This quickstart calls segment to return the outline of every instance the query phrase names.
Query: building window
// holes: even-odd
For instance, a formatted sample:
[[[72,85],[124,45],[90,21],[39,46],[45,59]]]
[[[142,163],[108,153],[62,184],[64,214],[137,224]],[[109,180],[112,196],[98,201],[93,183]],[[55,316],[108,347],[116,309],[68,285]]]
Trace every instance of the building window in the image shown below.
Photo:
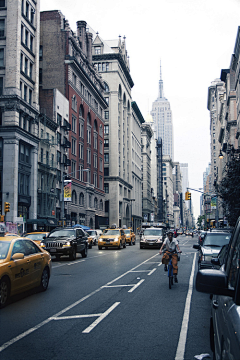
[[[0,19],[0,37],[4,37],[5,35],[5,20],[4,19]]]
[[[76,119],[73,115],[72,117],[72,130],[75,134],[76,132]]]
[[[80,143],[79,146],[79,159],[82,159],[83,161],[84,157],[84,147],[82,143]]]
[[[3,95],[3,77],[0,77],[0,95]]]
[[[28,30],[25,30],[25,46],[28,47],[28,38],[29,34]]]
[[[43,49],[42,45],[40,45],[39,52],[39,61],[42,61],[43,59]]]
[[[31,106],[32,102],[32,90],[29,89],[29,103]]]
[[[95,54],[97,55],[101,54],[101,47],[95,47]]]
[[[27,101],[27,87],[28,86],[24,85],[24,100]]]
[[[110,154],[106,153],[104,155],[104,161],[105,163],[109,163],[109,155]]]
[[[31,16],[30,21],[32,25],[34,22],[34,15],[35,11],[32,7],[31,10]]]
[[[98,159],[96,154],[94,154],[94,168],[97,168],[98,166]]]
[[[105,125],[104,128],[104,134],[107,134],[105,135],[109,134],[109,125]]]
[[[29,5],[27,1],[26,4],[26,9],[25,14],[26,18],[29,18]]]
[[[76,139],[72,138],[72,144],[71,148],[73,156],[74,155],[76,155]]]
[[[87,149],[87,163],[90,164],[91,164],[91,150],[89,149]]]
[[[103,170],[103,159],[101,158],[99,158],[100,168],[101,173]]]
[[[105,120],[108,120],[109,118],[109,111],[105,111]]]
[[[104,191],[105,193],[109,193],[109,184],[108,183],[104,183]]]
[[[109,148],[109,139],[104,139],[104,148]]]
[[[0,0],[0,7],[5,7],[5,0]]]
[[[99,151],[102,156],[103,153],[103,143],[101,140],[99,143]]]
[[[98,173],[94,173],[93,175],[94,187],[97,188],[98,187],[97,174]]]
[[[24,71],[27,76],[28,74],[28,60],[29,59],[25,58],[25,64]]]
[[[73,160],[71,163],[71,169],[72,177],[74,177],[75,179],[76,175],[76,164]]]
[[[30,51],[34,52],[33,51],[33,37],[34,36],[30,35]]]
[[[29,70],[29,76],[32,80],[33,69],[33,65],[34,64],[30,63]]]
[[[4,49],[0,49],[0,67],[4,67]]]

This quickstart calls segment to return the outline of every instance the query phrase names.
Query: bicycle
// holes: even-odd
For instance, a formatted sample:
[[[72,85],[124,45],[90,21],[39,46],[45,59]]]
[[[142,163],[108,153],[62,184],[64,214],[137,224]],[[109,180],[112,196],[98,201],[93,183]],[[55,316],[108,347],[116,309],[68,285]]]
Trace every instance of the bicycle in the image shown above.
[[[169,287],[170,290],[174,282],[173,281],[173,271],[172,258],[172,254],[177,253],[178,255],[178,261],[180,261],[180,256],[179,254],[181,253],[173,252],[175,253],[170,253],[168,254],[169,258],[168,269]]]

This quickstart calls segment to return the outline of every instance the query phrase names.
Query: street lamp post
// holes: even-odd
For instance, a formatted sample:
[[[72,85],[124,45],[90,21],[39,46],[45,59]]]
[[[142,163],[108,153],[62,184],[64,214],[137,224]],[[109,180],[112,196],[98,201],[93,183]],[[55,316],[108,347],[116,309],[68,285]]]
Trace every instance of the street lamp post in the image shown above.
[[[70,173],[68,174],[64,174],[63,172],[62,177],[62,187],[61,191],[62,195],[61,194],[62,202],[61,206],[62,208],[61,210],[62,216],[61,215],[62,220],[62,228],[64,225],[64,217],[65,219],[64,212],[64,183],[65,179],[73,174],[75,174],[75,173],[80,171],[85,172],[87,172],[91,170],[89,169],[80,169]]]

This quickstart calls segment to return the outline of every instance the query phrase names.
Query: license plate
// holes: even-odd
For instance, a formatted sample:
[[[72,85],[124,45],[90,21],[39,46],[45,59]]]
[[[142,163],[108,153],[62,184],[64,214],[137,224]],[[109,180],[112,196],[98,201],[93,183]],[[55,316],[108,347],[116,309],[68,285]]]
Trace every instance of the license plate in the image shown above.
[[[50,252],[56,252],[56,249],[50,249]]]

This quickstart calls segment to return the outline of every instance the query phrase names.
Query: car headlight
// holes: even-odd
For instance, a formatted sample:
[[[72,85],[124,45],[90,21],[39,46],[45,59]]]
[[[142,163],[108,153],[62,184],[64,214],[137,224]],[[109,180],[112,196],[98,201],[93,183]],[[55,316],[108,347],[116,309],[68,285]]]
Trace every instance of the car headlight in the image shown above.
[[[117,238],[114,239],[114,242],[118,242],[119,240],[118,236]]]
[[[141,241],[145,242],[146,240],[143,236],[141,240]]]
[[[45,243],[41,242],[40,245],[40,247],[45,248],[46,247]]]
[[[71,242],[69,240],[67,243],[62,246],[65,247],[70,247],[71,246]]]

